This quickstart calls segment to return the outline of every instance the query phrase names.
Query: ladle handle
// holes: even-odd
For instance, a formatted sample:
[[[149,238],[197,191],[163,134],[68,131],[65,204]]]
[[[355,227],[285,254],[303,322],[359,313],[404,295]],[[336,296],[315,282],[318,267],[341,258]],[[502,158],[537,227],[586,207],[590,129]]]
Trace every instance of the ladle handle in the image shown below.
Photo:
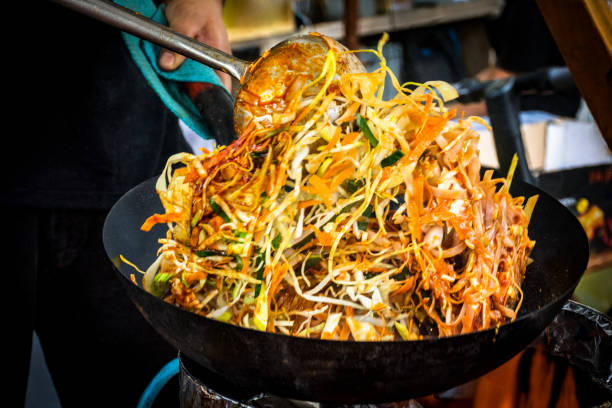
[[[116,4],[102,0],[52,0],[57,3],[143,39],[151,42],[211,67],[225,72],[235,78],[240,80],[250,63],[242,60],[177,32],[170,28]]]

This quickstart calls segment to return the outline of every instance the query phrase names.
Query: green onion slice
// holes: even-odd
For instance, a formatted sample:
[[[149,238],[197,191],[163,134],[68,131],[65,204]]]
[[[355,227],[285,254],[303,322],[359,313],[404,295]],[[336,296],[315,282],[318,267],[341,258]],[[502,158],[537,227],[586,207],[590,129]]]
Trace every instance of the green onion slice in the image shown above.
[[[225,252],[214,250],[207,249],[205,250],[196,251],[195,254],[200,257],[222,256],[226,256]]]
[[[364,181],[360,179],[358,180],[353,179],[349,179],[346,183],[346,189],[350,194],[354,194],[356,192],[365,185]]]
[[[236,230],[238,231],[234,231],[234,236],[238,238],[246,238],[247,234],[248,233],[244,231],[240,231]]]
[[[357,113],[357,117],[356,121],[358,126],[368,139],[369,142],[372,148],[376,147],[379,143],[379,142],[373,134],[367,122],[367,119],[362,116],[361,114]]]
[[[383,159],[380,163],[381,167],[387,167],[393,165],[398,161],[404,156],[403,152],[399,150],[395,150],[392,154]]]
[[[241,257],[237,255],[235,255],[234,258],[236,262],[236,265],[235,270],[237,271],[241,271],[243,267],[243,262]]]
[[[229,217],[223,210],[214,200],[211,196],[211,198],[209,202],[214,212],[218,215],[227,223],[231,222],[231,220]]]
[[[278,128],[267,133],[263,136],[262,141],[266,139],[276,135],[280,133],[289,129],[289,126],[283,126],[285,127]]]
[[[260,281],[263,279],[263,274],[265,267],[264,257],[263,254],[262,254],[255,258],[255,266],[259,266],[257,270],[257,272],[256,279]],[[255,288],[254,298],[255,297],[256,299],[259,295],[261,290],[261,285],[262,284],[258,283]]]
[[[161,295],[168,286],[169,282],[169,280],[172,276],[171,274],[167,273],[158,273],[154,278],[152,288],[153,294],[157,296],[161,296]]]
[[[271,243],[273,248],[276,249],[278,249],[282,241],[282,236],[280,233],[276,235],[276,236],[272,241]]]
[[[369,225],[369,219],[373,213],[373,209],[372,205],[368,205],[362,214],[362,216],[368,219],[368,220],[364,221],[359,221],[357,224],[359,229],[363,231],[365,231],[366,230],[368,225]]]
[[[321,255],[310,255],[306,260],[305,262],[304,269],[307,270],[319,264],[322,260],[322,259]]]

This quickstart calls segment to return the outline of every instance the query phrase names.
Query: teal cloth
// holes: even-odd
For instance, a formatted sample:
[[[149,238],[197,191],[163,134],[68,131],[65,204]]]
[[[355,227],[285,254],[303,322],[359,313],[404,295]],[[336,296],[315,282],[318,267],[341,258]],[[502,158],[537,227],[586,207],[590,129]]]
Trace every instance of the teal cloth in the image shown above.
[[[207,125],[203,120],[196,106],[183,89],[180,82],[202,82],[214,84],[226,89],[213,69],[188,58],[181,65],[177,70],[170,72],[163,71],[158,67],[157,62],[161,50],[159,46],[129,34],[122,32],[123,39],[134,61],[141,71],[148,82],[169,109],[190,128],[203,139],[213,139]],[[118,4],[164,25],[168,25],[164,12],[165,5],[156,6],[151,0],[114,0]]]

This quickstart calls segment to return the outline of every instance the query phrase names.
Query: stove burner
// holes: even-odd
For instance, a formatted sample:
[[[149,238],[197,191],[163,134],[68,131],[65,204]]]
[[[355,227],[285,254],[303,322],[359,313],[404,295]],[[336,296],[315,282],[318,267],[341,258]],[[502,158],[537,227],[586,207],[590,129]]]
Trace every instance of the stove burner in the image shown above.
[[[315,402],[295,400],[249,390],[235,385],[223,380],[216,374],[195,362],[183,354],[179,354],[180,367],[179,380],[181,408],[329,408],[333,407],[338,408],[342,407],[349,408],[425,408],[418,401],[412,400],[397,403],[377,404],[343,405],[331,405]]]

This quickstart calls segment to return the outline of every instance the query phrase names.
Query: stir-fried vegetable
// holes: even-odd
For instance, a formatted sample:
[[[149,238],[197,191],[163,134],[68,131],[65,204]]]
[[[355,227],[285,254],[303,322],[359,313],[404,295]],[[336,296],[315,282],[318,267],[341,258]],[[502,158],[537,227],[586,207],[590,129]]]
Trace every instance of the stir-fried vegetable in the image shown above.
[[[447,336],[495,326],[515,318],[523,297],[520,287],[534,242],[528,238],[527,228],[536,200],[529,199],[524,210],[522,197],[512,197],[508,192],[513,168],[507,178],[495,178],[490,170],[481,177],[478,156],[478,135],[470,126],[477,118],[456,118],[456,113],[443,105],[457,94],[450,85],[437,81],[421,84],[400,84],[382,57],[383,37],[376,52],[382,64],[376,72],[336,75],[337,54],[330,50],[316,77],[286,75],[285,113],[272,112],[264,120],[254,117],[235,143],[200,155],[181,154],[171,157],[156,187],[167,213],[152,215],[142,228],[149,229],[157,223],[168,223],[169,230],[159,251],[161,257],[144,275],[144,288],[185,309],[213,318],[256,329],[314,338],[368,340],[417,339],[423,336]],[[397,92],[393,99],[382,100],[383,86],[388,75]],[[265,102],[253,95],[254,106]]]

